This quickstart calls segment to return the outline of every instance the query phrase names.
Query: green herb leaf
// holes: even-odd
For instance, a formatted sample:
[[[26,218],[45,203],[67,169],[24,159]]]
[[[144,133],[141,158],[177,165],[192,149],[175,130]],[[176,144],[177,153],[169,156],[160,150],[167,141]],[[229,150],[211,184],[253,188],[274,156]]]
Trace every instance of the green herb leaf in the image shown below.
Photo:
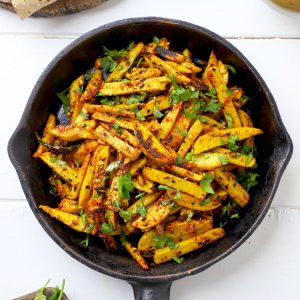
[[[230,151],[234,152],[235,151],[238,149],[238,146],[236,145],[236,141],[238,141],[238,136],[234,134],[235,135],[231,135],[228,139],[227,141]]]
[[[233,214],[230,216],[231,219],[238,218],[240,217],[238,212]]]
[[[130,198],[130,191],[131,193],[134,189],[134,186],[132,181],[131,179],[131,175],[130,173],[126,173],[125,175],[120,176],[119,181],[119,195],[121,198],[129,200]]]
[[[225,113],[225,118],[227,123],[227,127],[230,128],[234,127],[233,126],[233,118],[231,114],[229,113]]]
[[[83,117],[84,119],[88,120],[89,119],[89,115],[83,111],[80,111],[79,115]]]
[[[49,284],[50,280],[51,279],[48,279],[44,286],[38,290],[37,294],[35,296],[34,300],[47,300],[46,296],[44,295],[44,291],[48,284]]]
[[[207,123],[207,118],[203,116],[200,116],[199,118],[200,122],[205,123]]]
[[[101,232],[103,232],[105,234],[112,234],[114,231],[111,224],[107,223],[102,223],[101,226]]]
[[[193,212],[189,212],[187,216],[186,222],[189,223],[191,220],[193,216]]]
[[[143,217],[146,217],[147,213],[147,209],[145,208],[143,204],[141,204],[137,206],[136,211],[138,213]]]
[[[104,105],[113,106],[120,103],[120,99],[119,97],[115,97],[111,99],[107,98],[108,97],[104,97],[99,100],[99,101],[101,105]],[[100,96],[102,95],[97,94]]]
[[[81,241],[81,243],[80,244],[85,247],[87,248],[89,244],[89,234],[87,234],[85,239]]]
[[[222,165],[224,165],[228,164],[228,160],[226,159],[225,155],[219,155],[218,158]]]
[[[153,110],[153,114],[155,118],[159,118],[163,117],[163,114],[158,110],[156,105],[156,101],[155,100]]]
[[[139,104],[139,103],[144,101],[146,97],[146,93],[144,93],[140,94],[134,95],[127,99],[126,102],[127,105],[134,104]]]
[[[227,68],[228,69],[235,75],[237,74],[237,71],[236,70],[233,66],[226,64],[225,65]]]
[[[91,69],[87,70],[87,71],[84,76],[87,81],[90,81],[92,78],[94,71],[94,69]]]
[[[59,296],[60,290],[58,287],[59,286],[56,286],[53,291],[51,295],[48,299],[49,300],[57,300],[58,296]]]
[[[177,204],[174,202],[173,201],[169,207],[170,210],[173,210],[177,208]]]
[[[188,152],[185,157],[185,160],[191,162],[193,161],[193,153],[192,152]]]
[[[192,99],[198,99],[199,95],[199,90],[194,89],[193,87],[189,86],[186,88],[183,87],[178,85],[174,76],[172,75],[171,74],[170,78],[172,82],[172,88],[170,96],[170,102],[171,104],[175,104],[179,102],[180,101],[184,102]]]
[[[183,262],[184,261],[184,257],[179,257],[175,255],[171,258],[175,261],[175,262],[179,264]]]
[[[163,185],[159,185],[158,188],[158,189],[163,190],[171,190],[169,191],[175,190],[167,186]]]
[[[177,156],[176,159],[176,165],[181,165],[183,162],[183,158],[179,156]]]
[[[207,193],[214,194],[214,191],[210,184],[213,180],[213,176],[211,175],[205,174],[204,172],[204,179],[200,181],[200,186],[203,191]]]
[[[117,161],[111,162],[107,167],[105,171],[105,173],[109,173],[117,169],[121,163],[123,161],[119,160]]]
[[[160,41],[160,39],[158,37],[154,36],[153,39],[154,44],[155,43],[159,43]]]
[[[129,51],[133,48],[134,44],[134,41],[130,41],[126,49],[128,51]]]
[[[121,243],[124,248],[126,243],[127,242],[126,237],[126,231],[123,229],[121,229]]]
[[[200,111],[202,106],[200,101],[197,101],[193,103],[193,106],[191,110],[190,111],[185,109],[183,110],[183,114],[188,118],[192,119],[193,120],[198,118],[199,111]]]
[[[167,199],[160,202],[160,205],[164,206],[168,205],[171,201],[171,199],[167,198]]]
[[[172,238],[164,234],[159,234],[161,235],[155,235],[152,239],[154,248],[157,249],[161,249],[167,246],[168,247],[171,249],[175,249],[177,246],[177,245]]]
[[[121,134],[125,131],[120,127],[120,125],[116,123],[111,126],[115,129],[115,131],[120,134]]]
[[[55,94],[59,98],[63,105],[64,112],[67,113],[69,112],[69,104],[68,93],[67,93],[69,89],[68,87],[67,89],[61,92]]]
[[[136,67],[139,67],[144,58],[145,57],[141,57],[137,60],[136,65]]]
[[[238,175],[237,175],[236,179],[244,188],[248,189],[257,185],[258,184],[257,179],[258,176],[259,178],[259,174],[248,171],[249,172],[242,173]]]
[[[136,199],[140,199],[142,197],[147,193],[144,192],[142,192],[135,196]]]
[[[203,111],[206,112],[210,112],[215,113],[219,111],[222,107],[222,104],[217,101],[219,100],[213,99],[209,101],[205,107],[203,107]]]
[[[80,209],[79,214],[80,212],[80,216],[81,218],[83,223],[86,224],[87,220],[86,214],[85,214],[83,209]]]
[[[130,211],[120,210],[119,213],[120,217],[122,217],[124,221],[130,221],[132,218],[132,213]]]
[[[136,114],[137,119],[141,121],[145,121],[146,119],[145,118],[140,111],[137,111]]]
[[[205,206],[211,201],[211,197],[209,195],[208,197],[201,201],[200,204],[201,206]]]
[[[188,134],[188,130],[187,129],[183,130],[180,130],[182,129],[178,126],[176,126],[176,128],[178,132],[179,133],[183,135],[184,136],[186,136]]]

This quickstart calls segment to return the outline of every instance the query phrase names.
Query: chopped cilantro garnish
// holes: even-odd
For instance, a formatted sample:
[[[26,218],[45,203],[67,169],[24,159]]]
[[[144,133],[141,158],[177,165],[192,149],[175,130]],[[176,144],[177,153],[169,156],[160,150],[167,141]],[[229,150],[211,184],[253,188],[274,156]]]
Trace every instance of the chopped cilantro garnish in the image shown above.
[[[130,221],[132,217],[132,213],[130,211],[120,210],[119,212],[120,218],[121,216],[124,220],[125,221]]]
[[[83,111],[80,111],[79,115],[85,119],[88,120],[89,119],[89,115]]]
[[[131,175],[130,173],[126,173],[125,175],[120,176],[119,181],[119,195],[121,198],[129,200],[130,198],[130,191],[131,193],[134,189],[134,186],[132,181],[131,179]]]
[[[258,182],[257,181],[257,177],[259,177],[259,174],[251,172],[252,171],[248,171],[244,173],[242,173],[237,175],[236,179],[244,188],[248,189],[248,188],[256,186]]]
[[[69,89],[68,87],[67,89],[61,92],[55,94],[59,98],[63,105],[64,112],[67,113],[69,112],[69,104],[68,93],[67,93]]]
[[[234,135],[231,135],[228,139],[227,141],[230,151],[234,152],[235,151],[239,148],[238,147],[236,144],[236,140],[237,142],[239,138],[238,137],[235,133]]]
[[[125,131],[120,127],[120,125],[116,123],[111,126],[115,129],[115,131],[120,134],[121,134]]]
[[[179,264],[183,262],[184,261],[184,257],[179,257],[175,255],[173,255],[172,259],[177,263]]]
[[[141,204],[137,206],[136,211],[138,213],[143,217],[146,217],[147,213],[147,209],[145,208],[143,204]]]
[[[213,180],[213,176],[211,175],[205,174],[204,172],[204,179],[200,181],[200,185],[203,191],[207,193],[214,194],[214,191],[210,184]]]
[[[137,119],[141,121],[145,121],[146,119],[145,118],[140,111],[137,111],[136,114]]]
[[[101,231],[106,234],[112,234],[114,230],[113,229],[111,224],[107,223],[102,223],[101,226]]]
[[[183,158],[179,156],[177,156],[176,159],[176,165],[181,165],[183,162]]]
[[[184,136],[186,136],[188,134],[188,130],[187,129],[183,130],[180,130],[182,129],[178,126],[176,126],[176,128],[178,132],[179,133],[183,135]]]
[[[237,73],[236,69],[232,66],[227,64],[224,65],[228,68],[226,69],[229,69],[232,73],[232,74],[236,75]]]
[[[213,99],[212,99],[206,104],[207,105],[203,107],[203,111],[206,112],[210,112],[215,113],[219,111],[222,107],[222,104],[217,101],[219,100]]]
[[[193,161],[193,153],[192,152],[188,152],[185,157],[185,160],[190,162]]]
[[[153,39],[154,44],[155,43],[159,43],[160,41],[160,39],[158,37],[154,36]]]
[[[168,247],[171,249],[175,249],[177,246],[177,245],[172,238],[164,234],[159,234],[161,235],[155,235],[152,239],[154,248],[157,249],[161,249],[167,246]]]
[[[163,114],[157,109],[157,105],[155,100],[153,110],[153,114],[155,118],[159,118],[163,117]]]

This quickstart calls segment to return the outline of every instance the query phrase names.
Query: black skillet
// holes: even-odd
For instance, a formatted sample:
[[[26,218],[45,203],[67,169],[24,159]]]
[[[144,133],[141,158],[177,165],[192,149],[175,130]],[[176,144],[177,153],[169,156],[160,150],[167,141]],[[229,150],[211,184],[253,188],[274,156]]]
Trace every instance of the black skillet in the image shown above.
[[[207,29],[181,21],[153,17],[119,20],[118,21],[102,26],[83,35],[60,52],[48,66],[39,79],[32,92],[20,122],[9,142],[8,151],[11,160],[17,172],[26,197],[33,212],[42,226],[55,242],[74,258],[95,270],[128,281],[133,287],[135,299],[169,299],[170,288],[173,281],[183,277],[200,272],[227,256],[242,244],[255,230],[266,214],[277,189],[281,177],[290,159],[293,149],[292,142],[281,120],[274,98],[259,74],[245,57],[227,41]],[[235,66],[238,75],[231,75],[231,83],[244,88],[246,93],[251,99],[248,108],[256,127],[263,129],[264,134],[256,138],[258,170],[260,174],[259,183],[251,192],[251,201],[245,210],[243,217],[226,227],[226,236],[216,243],[186,256],[184,263],[169,262],[144,272],[128,255],[107,253],[100,241],[95,238],[87,249],[79,245],[83,238],[81,234],[72,231],[39,210],[38,206],[43,203],[54,207],[57,202],[49,193],[49,187],[47,179],[49,175],[47,168],[31,156],[38,145],[34,132],[41,132],[50,113],[57,113],[61,104],[55,96],[56,92],[64,90],[78,75],[84,73],[101,53],[104,45],[110,49],[119,49],[126,46],[131,40],[147,42],[151,41],[153,36],[169,38],[174,49],[182,50],[186,47],[190,49],[194,57],[207,59],[212,49],[224,63]]]

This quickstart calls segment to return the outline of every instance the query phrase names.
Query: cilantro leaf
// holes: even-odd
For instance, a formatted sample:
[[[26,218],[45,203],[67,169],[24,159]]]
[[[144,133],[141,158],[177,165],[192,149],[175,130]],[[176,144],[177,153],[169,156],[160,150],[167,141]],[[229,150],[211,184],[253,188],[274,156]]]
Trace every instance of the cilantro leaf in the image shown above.
[[[111,99],[110,99],[106,97],[103,97],[99,100],[100,104],[104,105],[113,106],[120,103],[120,99],[119,97],[115,97]],[[98,96],[102,96],[100,95],[98,94]]]
[[[198,99],[199,95],[199,90],[194,89],[193,87],[189,86],[186,88],[183,87],[178,85],[174,76],[172,75],[170,76],[172,83],[172,88],[170,96],[170,102],[171,104],[175,104],[179,102],[180,101],[187,101],[193,99]]]
[[[87,81],[91,80],[94,72],[94,68],[92,69],[87,70],[87,71],[84,76]]]
[[[147,213],[147,209],[145,208],[143,204],[141,204],[137,206],[136,211],[138,213],[143,217],[146,217]]]
[[[227,141],[230,151],[234,152],[235,151],[239,148],[238,147],[236,144],[236,141],[238,141],[238,137],[235,133],[234,135],[232,135],[229,137]]]
[[[215,99],[211,99],[203,109],[204,112],[210,112],[215,113],[219,111],[222,107],[222,104],[218,102],[219,101]]]
[[[207,193],[214,194],[214,191],[210,184],[213,180],[213,176],[211,175],[205,174],[204,172],[204,179],[200,181],[200,186],[203,191]]]
[[[193,106],[191,110],[184,109],[183,112],[183,113],[186,117],[191,119],[193,120],[198,118],[198,114],[201,109],[202,105],[201,107],[201,102],[199,101],[197,101],[193,103]]]
[[[145,118],[140,111],[137,111],[136,114],[137,119],[141,121],[145,121],[146,119]]]
[[[179,264],[183,262],[184,261],[184,257],[179,257],[175,255],[173,255],[172,259]]]
[[[218,158],[222,165],[224,165],[228,164],[228,160],[226,159],[225,155],[219,155]]]
[[[105,70],[107,72],[111,72],[116,68],[117,64],[117,63],[115,60],[115,59],[123,57],[127,54],[127,51],[125,49],[117,50],[110,50],[104,46],[103,45],[104,56],[106,56],[102,59],[102,63],[101,65],[104,71]]]
[[[155,235],[152,239],[154,248],[156,249],[160,249],[166,247],[166,246],[170,248],[170,249],[174,249],[178,246],[177,245],[172,238],[164,234],[159,234],[161,235]]]
[[[167,186],[163,185],[159,185],[158,188],[158,189],[163,190],[171,190],[172,192],[173,189]]]
[[[125,175],[120,176],[119,181],[119,195],[121,198],[129,200],[130,198],[130,191],[131,193],[134,189],[134,186],[132,181],[131,179],[131,175],[130,173],[126,173]]]
[[[176,165],[181,165],[183,162],[183,158],[179,156],[177,156],[176,159]]]
[[[111,224],[107,223],[102,223],[101,226],[101,231],[105,234],[112,234],[114,230],[113,229]]]
[[[160,41],[160,39],[158,37],[154,36],[153,39],[154,44],[155,43],[159,43]]]
[[[83,117],[84,119],[88,120],[89,119],[89,115],[83,111],[80,111],[79,115]]]
[[[129,51],[133,48],[134,44],[134,41],[130,41],[126,49],[128,51]]]
[[[155,100],[153,110],[153,114],[155,118],[159,118],[163,117],[163,114],[158,110],[156,105],[156,101]]]
[[[236,70],[233,66],[226,64],[225,65],[227,68],[228,69],[235,75],[237,74],[237,71]]]
[[[132,213],[130,211],[120,210],[119,213],[120,217],[122,217],[124,221],[130,221],[132,217]]]
[[[115,130],[117,133],[122,134],[124,131],[120,126],[119,124],[115,123],[111,126],[115,129]]]
[[[135,196],[136,199],[138,199],[142,197],[147,193],[144,192],[142,192]]]
[[[144,94],[134,95],[132,96],[126,100],[126,104],[128,105],[133,104],[138,104],[143,101],[144,101],[146,97],[146,93],[142,93]]]
[[[63,105],[64,112],[67,113],[68,113],[70,108],[69,107],[69,102],[68,93],[67,93],[69,89],[68,87],[67,89],[61,92],[55,94],[59,98]]]
[[[85,214],[83,209],[80,209],[79,214],[80,212],[80,216],[81,218],[83,223],[86,224],[87,220],[86,214]]]
[[[187,129],[183,130],[180,130],[182,129],[178,126],[176,126],[176,128],[178,132],[179,133],[183,135],[184,136],[186,136],[188,134],[188,130]]]
[[[185,160],[190,162],[193,161],[193,153],[192,152],[188,152],[185,157]]]
[[[259,177],[259,174],[248,171],[249,172],[242,173],[238,175],[237,175],[236,179],[244,188],[248,189],[257,185],[257,177]]]

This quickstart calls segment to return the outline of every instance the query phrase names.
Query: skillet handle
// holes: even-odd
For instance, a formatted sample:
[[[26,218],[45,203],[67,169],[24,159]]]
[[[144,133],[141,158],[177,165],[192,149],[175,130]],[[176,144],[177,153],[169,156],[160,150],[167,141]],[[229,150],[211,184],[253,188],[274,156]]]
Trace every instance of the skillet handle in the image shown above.
[[[172,282],[168,281],[164,282],[151,283],[139,282],[129,282],[132,286],[134,294],[135,300],[169,300],[170,298],[170,290]]]

